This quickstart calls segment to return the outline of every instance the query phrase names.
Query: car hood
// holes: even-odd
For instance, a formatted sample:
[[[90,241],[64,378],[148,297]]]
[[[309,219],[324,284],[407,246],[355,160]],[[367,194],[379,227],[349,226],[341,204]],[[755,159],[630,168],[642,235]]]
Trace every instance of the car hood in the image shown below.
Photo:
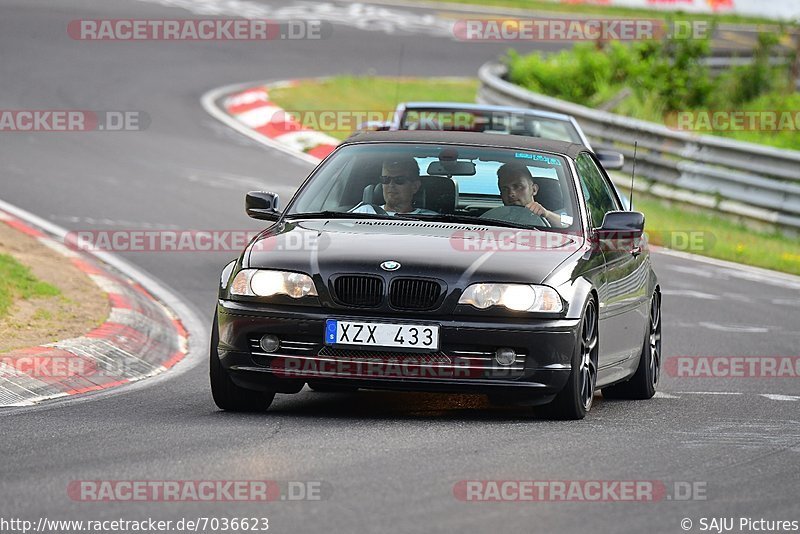
[[[243,264],[248,267],[299,271],[321,276],[324,280],[337,273],[365,273],[387,276],[421,276],[443,279],[453,288],[480,281],[499,282],[541,283],[553,270],[583,246],[584,238],[553,232],[432,222],[380,220],[308,220],[287,222],[272,227],[258,236],[246,251]],[[401,265],[396,271],[388,272],[380,266],[385,261],[394,261]]]

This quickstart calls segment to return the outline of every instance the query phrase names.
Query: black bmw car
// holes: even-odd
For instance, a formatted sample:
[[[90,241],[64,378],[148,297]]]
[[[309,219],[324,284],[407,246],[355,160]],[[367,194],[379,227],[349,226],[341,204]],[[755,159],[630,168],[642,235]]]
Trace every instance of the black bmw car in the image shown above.
[[[597,388],[608,398],[648,399],[655,394],[661,363],[660,289],[649,257],[642,213],[623,210],[623,203],[595,155],[583,145],[516,136],[434,131],[362,133],[351,138],[317,166],[283,211],[279,209],[277,194],[251,191],[245,200],[248,215],[271,222],[222,273],[210,351],[211,388],[216,405],[225,410],[264,410],[278,393],[297,393],[307,384],[317,391],[376,389],[484,393],[496,402],[537,405],[554,418],[580,419],[590,410]]]

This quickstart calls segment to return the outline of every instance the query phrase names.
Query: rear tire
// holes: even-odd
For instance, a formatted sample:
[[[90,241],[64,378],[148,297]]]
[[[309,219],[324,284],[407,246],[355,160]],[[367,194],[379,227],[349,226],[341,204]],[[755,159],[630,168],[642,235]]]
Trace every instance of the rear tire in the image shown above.
[[[210,352],[210,381],[213,399],[215,403],[220,409],[228,411],[251,412],[265,411],[271,404],[276,392],[264,392],[251,390],[239,387],[233,382],[220,363],[218,352],[219,334],[217,313],[215,313],[212,329]]]
[[[640,359],[636,372],[628,381],[602,389],[604,398],[615,399],[645,400],[654,397],[660,376],[661,362],[661,299],[660,294],[657,290],[653,295],[651,302],[647,334],[642,347]]]
[[[567,420],[579,420],[584,418],[591,408],[597,377],[598,347],[598,330],[597,307],[594,299],[590,298],[585,304],[579,329],[579,336],[576,343],[572,361],[572,368],[566,385],[551,403],[542,407],[541,412],[548,418]]]

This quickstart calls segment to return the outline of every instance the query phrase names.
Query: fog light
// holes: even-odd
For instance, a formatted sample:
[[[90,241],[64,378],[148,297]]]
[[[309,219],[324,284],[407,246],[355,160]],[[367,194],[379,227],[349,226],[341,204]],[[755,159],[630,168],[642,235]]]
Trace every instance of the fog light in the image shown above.
[[[278,337],[274,335],[267,334],[261,337],[260,342],[260,346],[263,351],[267,353],[271,353],[277,351],[280,346],[280,341]]]
[[[515,363],[516,359],[516,353],[513,349],[507,348],[499,348],[496,352],[495,359],[498,364],[505,366],[511,365]]]

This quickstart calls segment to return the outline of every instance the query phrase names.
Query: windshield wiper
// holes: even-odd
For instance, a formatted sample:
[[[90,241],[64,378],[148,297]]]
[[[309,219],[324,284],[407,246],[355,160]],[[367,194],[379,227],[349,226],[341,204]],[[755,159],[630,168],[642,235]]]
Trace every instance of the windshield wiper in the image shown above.
[[[486,226],[492,226],[505,227],[519,229],[528,229],[539,230],[538,228],[527,226],[522,226],[506,221],[467,215],[447,214],[424,214],[415,216],[421,220],[440,221],[459,223],[474,224]]]
[[[391,220],[395,219],[418,220],[422,220],[415,216],[404,214],[395,214],[395,215],[371,213],[355,212],[345,212],[325,210],[324,211],[296,213],[288,214],[284,217],[289,218],[325,219],[372,219]]]

